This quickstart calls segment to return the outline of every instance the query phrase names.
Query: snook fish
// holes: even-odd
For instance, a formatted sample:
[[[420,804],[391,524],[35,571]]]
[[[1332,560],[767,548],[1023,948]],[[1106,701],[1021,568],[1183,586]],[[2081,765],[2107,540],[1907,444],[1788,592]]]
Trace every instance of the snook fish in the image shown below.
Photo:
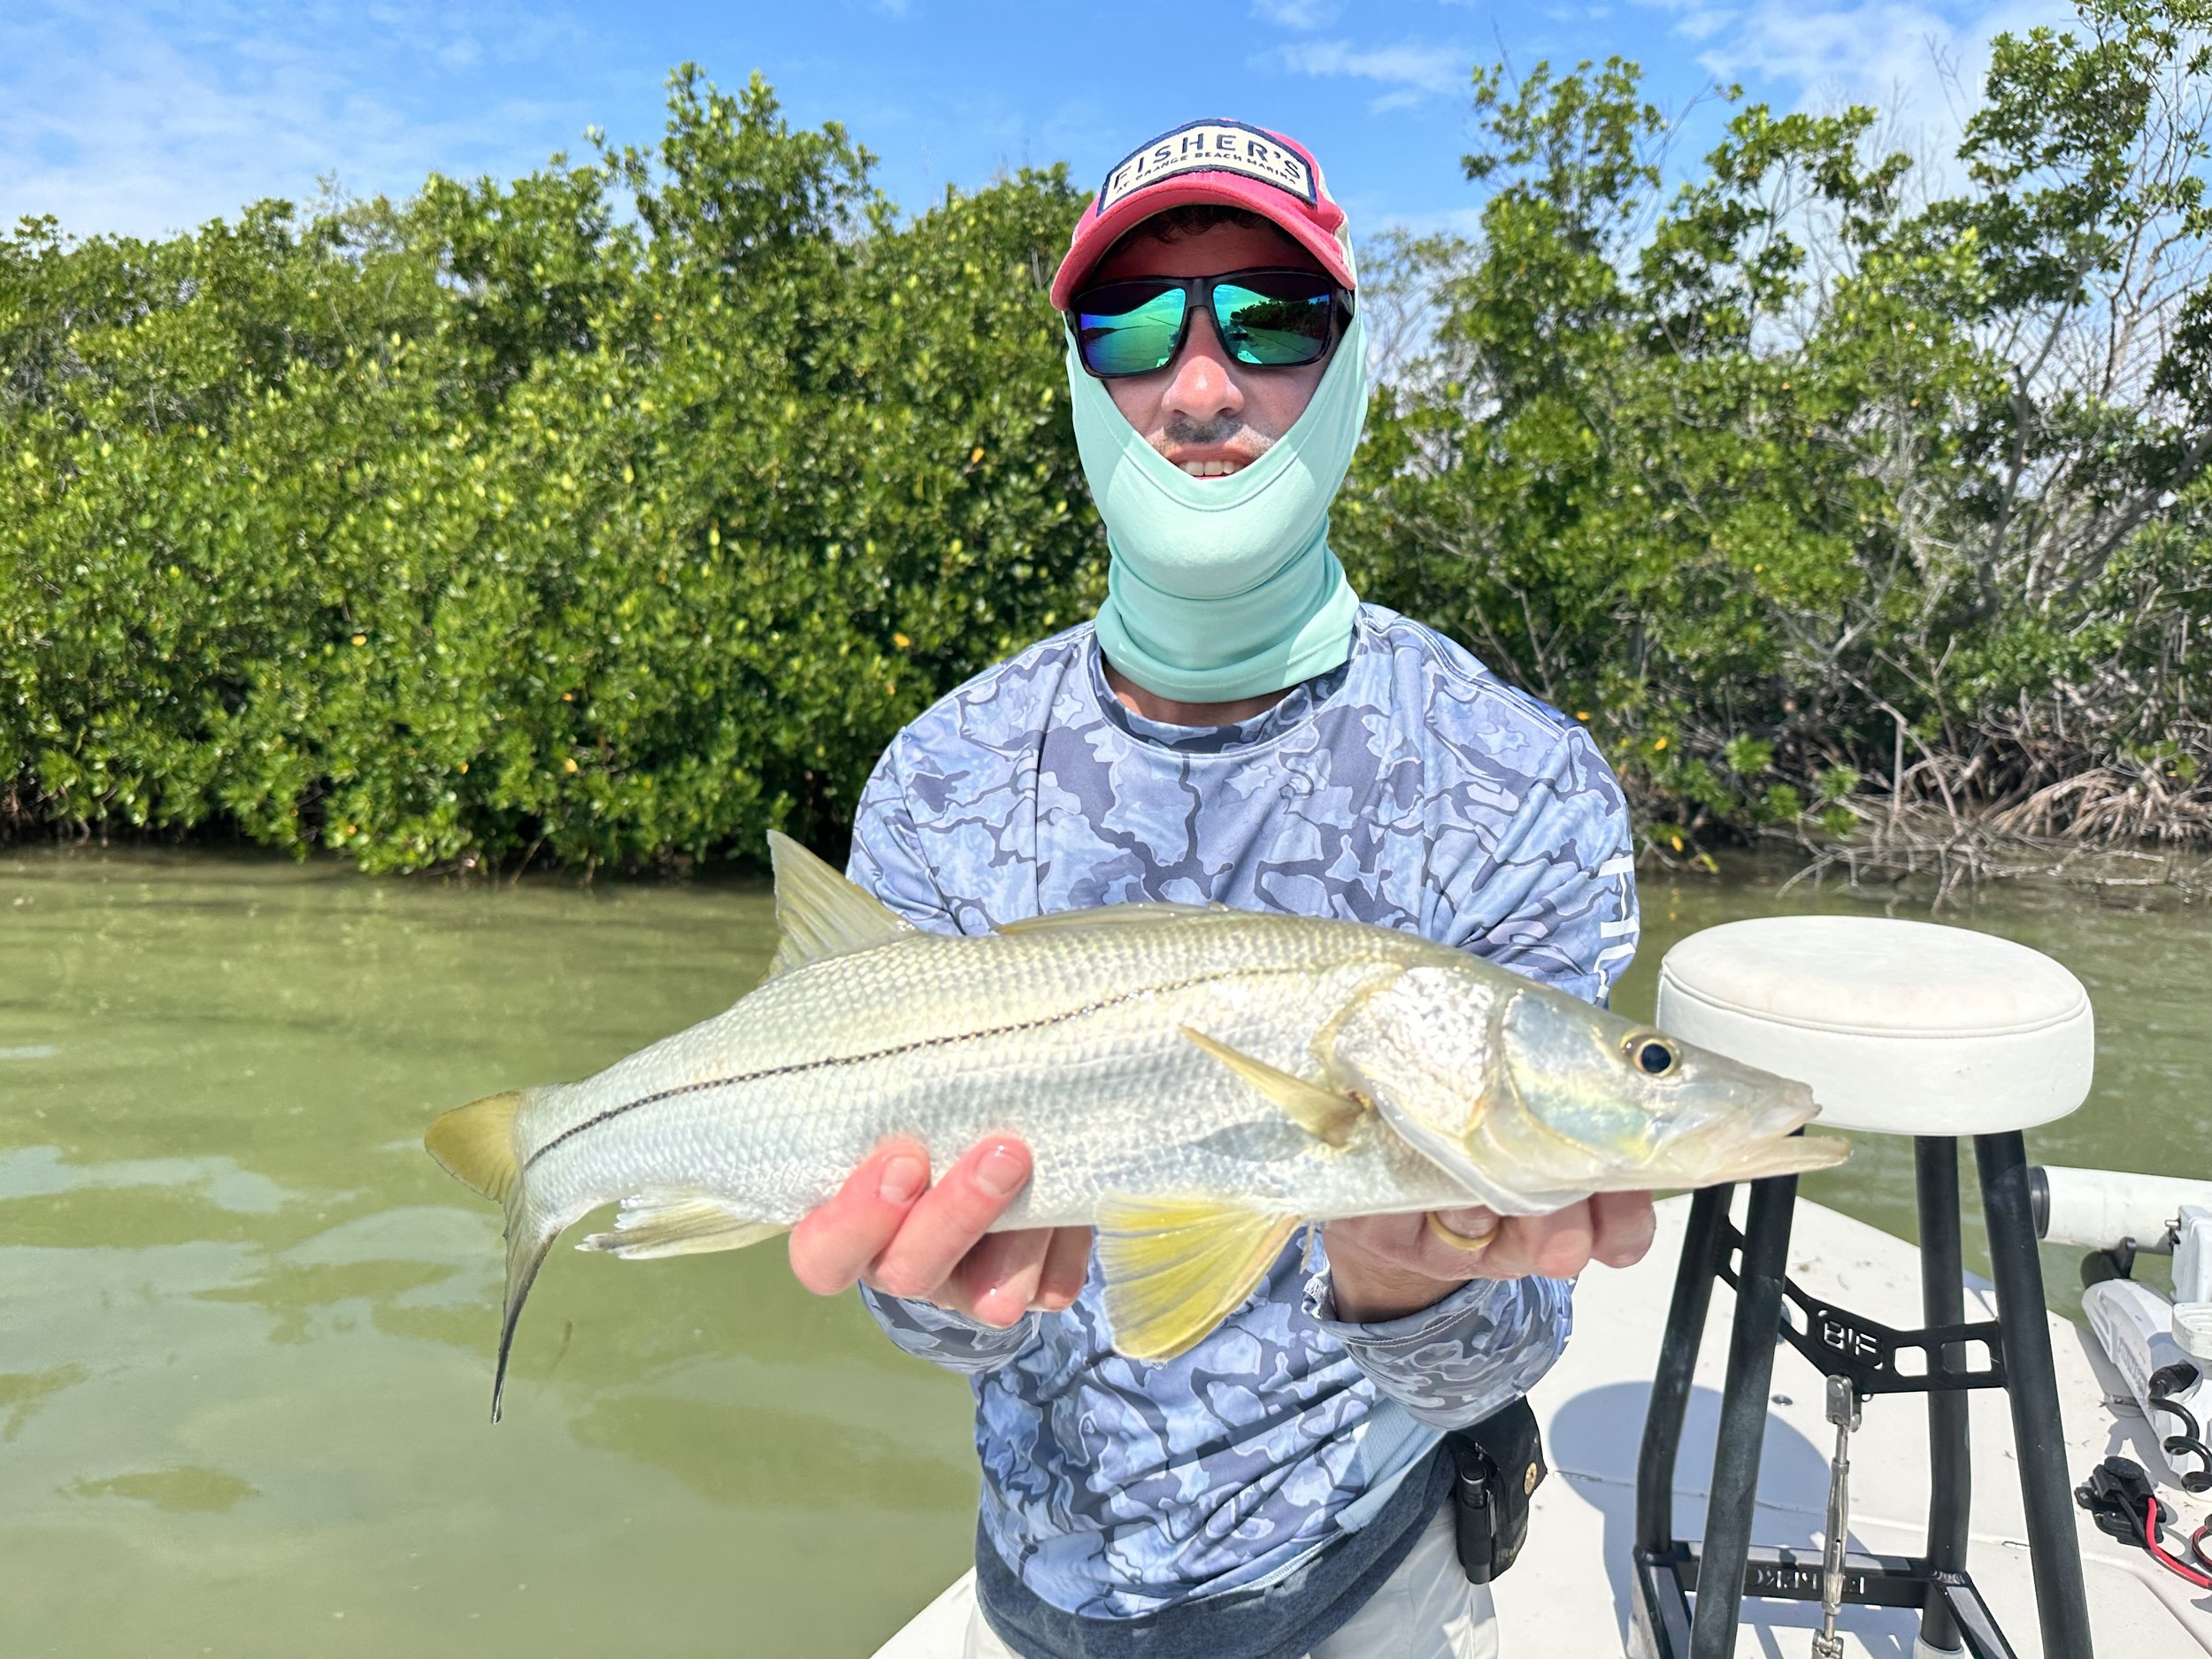
[[[556,1236],[594,1209],[620,1200],[613,1226],[580,1246],[632,1260],[735,1248],[773,1236],[830,1195],[879,1141],[895,1132],[920,1137],[940,1171],[986,1133],[1013,1132],[1033,1148],[1034,1175],[999,1225],[1094,1225],[1115,1348],[1152,1360],[1181,1353],[1241,1303],[1302,1222],[1483,1203],[1503,1214],[1543,1213],[1595,1192],[1694,1186],[1821,1168],[1842,1158],[1844,1142],[1791,1137],[1817,1110],[1806,1087],[1728,1061],[1449,948],[1383,926],[1147,902],[1051,914],[965,938],[920,931],[787,838],[771,836],[781,943],[764,981],[725,1012],[622,1059],[588,1080],[490,1095],[439,1118],[425,1144],[446,1170],[505,1208],[506,1271],[494,1418],[518,1316]]]

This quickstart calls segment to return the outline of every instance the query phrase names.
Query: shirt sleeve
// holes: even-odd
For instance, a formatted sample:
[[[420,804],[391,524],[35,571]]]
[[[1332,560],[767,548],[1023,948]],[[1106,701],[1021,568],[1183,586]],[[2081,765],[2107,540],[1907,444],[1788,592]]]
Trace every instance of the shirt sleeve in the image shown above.
[[[907,1353],[956,1372],[972,1376],[993,1371],[1012,1361],[1035,1336],[1041,1316],[1033,1312],[1010,1328],[992,1327],[929,1303],[891,1297],[864,1286],[859,1291],[864,1302],[895,1345]]]
[[[905,795],[895,745],[879,760],[866,786],[856,819],[847,877],[922,927],[946,933],[959,931],[924,856]],[[995,1328],[926,1302],[900,1299],[861,1286],[862,1301],[897,1348],[963,1375],[979,1374],[1012,1361],[1034,1335],[1039,1316],[1031,1313],[1012,1327]]]
[[[1459,856],[1436,872],[1443,901],[1432,937],[1601,1006],[1636,952],[1640,925],[1634,881],[1634,846],[1627,806],[1617,780],[1586,731],[1572,726],[1560,733],[1519,786],[1518,805],[1488,845],[1457,837]]]
[[[1471,1281],[1428,1309],[1385,1322],[1364,1324],[1337,1320],[1326,1271],[1308,1281],[1305,1310],[1325,1330],[1343,1343],[1357,1366],[1380,1393],[1402,1404],[1417,1422],[1448,1432],[1486,1418],[1530,1390],[1563,1353],[1571,1325],[1570,1282],[1541,1278]]]
[[[846,873],[849,879],[917,925],[940,933],[957,933],[958,926],[928,865],[909,803],[899,763],[899,745],[895,742],[879,758],[868,780],[857,809]]]

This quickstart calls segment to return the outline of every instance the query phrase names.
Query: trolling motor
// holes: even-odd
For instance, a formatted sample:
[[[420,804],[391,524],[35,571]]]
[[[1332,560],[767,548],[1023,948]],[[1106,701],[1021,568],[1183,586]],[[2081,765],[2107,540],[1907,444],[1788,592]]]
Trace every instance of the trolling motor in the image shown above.
[[[2147,1422],[2171,1479],[2191,1494],[2212,1491],[2212,1183],[2049,1165],[2028,1171],[2031,1210],[2038,1235],[2047,1241],[2085,1248],[2083,1307],[2093,1331]],[[2133,1261],[2141,1253],[2173,1256],[2174,1301],[2132,1278]]]

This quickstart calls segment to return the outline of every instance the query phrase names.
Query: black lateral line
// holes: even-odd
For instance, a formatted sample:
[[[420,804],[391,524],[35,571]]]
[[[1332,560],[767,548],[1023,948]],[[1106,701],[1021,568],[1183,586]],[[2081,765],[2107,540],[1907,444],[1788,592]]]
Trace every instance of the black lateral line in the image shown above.
[[[746,1073],[675,1086],[609,1108],[563,1131],[531,1154],[522,1165],[525,1173],[541,1157],[573,1138],[639,1108],[692,1094],[777,1078],[877,1061],[961,1042],[987,1040],[1042,1028],[1079,1018],[1151,995],[1176,992],[1217,980],[1261,973],[1298,973],[1310,971],[1303,968],[1237,968],[1141,988],[1053,1014],[981,1030],[946,1033],[859,1054],[798,1062]]]

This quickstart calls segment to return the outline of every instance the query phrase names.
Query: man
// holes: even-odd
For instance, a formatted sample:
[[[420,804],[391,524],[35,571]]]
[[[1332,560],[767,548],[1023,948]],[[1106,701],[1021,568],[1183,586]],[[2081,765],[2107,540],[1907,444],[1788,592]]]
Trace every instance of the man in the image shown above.
[[[851,877],[921,926],[970,933],[1043,911],[1144,900],[1225,902],[1402,926],[1600,1001],[1635,948],[1632,844],[1620,791],[1586,734],[1424,626],[1356,598],[1326,541],[1328,507],[1351,462],[1366,408],[1364,332],[1346,219],[1302,145],[1225,119],[1195,123],[1146,145],[1114,170],[1078,224],[1051,296],[1068,318],[1075,435],[1110,549],[1110,597],[1094,621],[1043,641],[955,691],[902,733],[877,765],[856,824]],[[1549,1217],[1503,1220],[1481,1209],[1340,1221],[1286,1249],[1248,1302],[1192,1351],[1157,1365],[1114,1355],[1085,1229],[986,1233],[1029,1176],[1026,1147],[998,1135],[967,1151],[936,1178],[919,1143],[892,1140],[792,1233],[791,1259],[802,1282],[827,1294],[856,1282],[895,1343],[972,1378],[983,1478],[972,1656],[1278,1659],[1494,1653],[1486,1592],[1467,1583],[1454,1557],[1440,1435],[1509,1405],[1552,1364],[1566,1338],[1570,1278],[1594,1259],[1625,1265],[1649,1244],[1648,1196],[1603,1196]]]

